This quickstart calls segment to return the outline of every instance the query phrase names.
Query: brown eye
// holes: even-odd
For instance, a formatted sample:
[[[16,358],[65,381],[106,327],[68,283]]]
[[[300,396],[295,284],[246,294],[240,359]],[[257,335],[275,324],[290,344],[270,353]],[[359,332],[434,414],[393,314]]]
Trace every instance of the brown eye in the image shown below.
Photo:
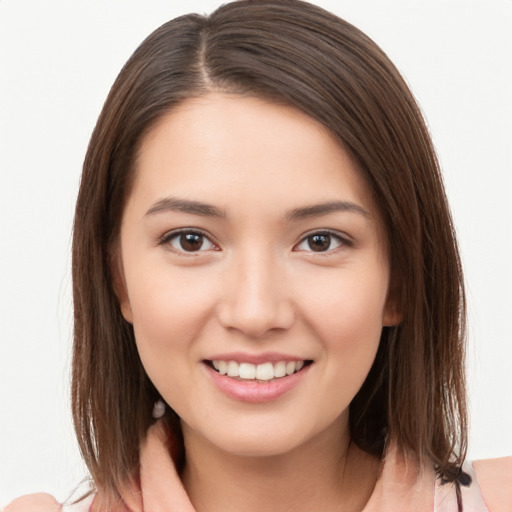
[[[180,235],[179,239],[179,243],[182,249],[186,251],[196,251],[201,249],[203,242],[204,237],[202,235],[190,233],[191,234],[184,234]]]
[[[316,252],[320,252],[324,251],[329,250],[331,243],[331,236],[327,234],[316,234],[308,237],[308,245],[311,250]]]
[[[204,235],[202,233],[190,231],[185,232],[180,232],[168,237],[167,241],[174,250],[178,252],[199,252],[213,249],[216,246]]]
[[[327,232],[318,232],[307,236],[297,245],[295,250],[309,252],[316,252],[318,253],[331,251],[343,245],[349,245],[351,244],[339,235]]]

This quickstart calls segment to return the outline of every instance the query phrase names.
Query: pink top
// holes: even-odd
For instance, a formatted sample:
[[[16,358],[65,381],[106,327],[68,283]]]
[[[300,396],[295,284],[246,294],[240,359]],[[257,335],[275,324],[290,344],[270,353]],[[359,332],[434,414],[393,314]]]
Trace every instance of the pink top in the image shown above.
[[[390,449],[385,459],[375,488],[363,512],[457,512],[457,486],[453,484],[442,484],[436,477],[432,466],[418,473],[417,465],[404,459],[397,449]],[[195,512],[168,452],[164,427],[158,423],[149,429],[147,439],[141,451],[140,485],[127,486],[122,492],[123,505],[113,512],[151,512],[155,511],[176,512]],[[472,463],[466,463],[463,470],[470,477],[458,485],[464,512],[512,512],[512,458],[482,462],[482,464],[500,468],[499,479],[506,487],[493,502],[495,508],[489,508],[483,496]],[[38,494],[20,498],[7,507],[4,512],[95,512],[99,504],[100,496],[92,496],[74,505],[60,505],[47,494]],[[486,473],[495,476],[492,469]],[[504,467],[507,474],[502,475]]]

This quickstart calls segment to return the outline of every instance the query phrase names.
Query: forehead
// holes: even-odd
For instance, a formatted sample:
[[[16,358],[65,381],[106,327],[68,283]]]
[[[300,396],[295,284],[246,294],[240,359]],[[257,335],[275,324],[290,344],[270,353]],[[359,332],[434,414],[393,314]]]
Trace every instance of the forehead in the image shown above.
[[[369,190],[349,155],[331,133],[322,125],[297,109],[256,98],[230,94],[211,94],[203,97],[187,100],[162,117],[144,138],[138,155],[133,193],[146,195],[148,200],[167,194],[192,199],[213,201],[221,207],[229,207],[241,201],[245,204],[263,198],[271,205],[294,207],[296,203],[305,204],[314,201],[343,200],[363,203],[367,209],[373,210]]]

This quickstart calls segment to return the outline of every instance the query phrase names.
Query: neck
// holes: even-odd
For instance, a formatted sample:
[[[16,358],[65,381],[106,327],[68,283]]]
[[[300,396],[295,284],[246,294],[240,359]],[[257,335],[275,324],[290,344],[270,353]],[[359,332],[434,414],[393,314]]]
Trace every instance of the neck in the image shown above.
[[[185,488],[197,512],[265,511],[270,512],[288,510],[296,512],[319,510],[326,512],[360,512],[368,501],[376,482],[380,465],[378,460],[358,449],[349,439],[348,424],[344,421],[343,429],[337,425],[301,446],[282,454],[258,457],[226,453],[184,427],[186,462],[182,477]]]

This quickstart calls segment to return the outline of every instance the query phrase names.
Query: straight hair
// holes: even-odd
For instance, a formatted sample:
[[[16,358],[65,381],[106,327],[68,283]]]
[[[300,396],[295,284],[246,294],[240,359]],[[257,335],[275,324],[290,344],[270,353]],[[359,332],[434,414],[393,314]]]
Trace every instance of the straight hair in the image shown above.
[[[352,441],[367,452],[382,458],[390,441],[416,457],[420,464],[432,460],[441,478],[452,482],[458,477],[467,447],[467,421],[465,379],[465,303],[463,278],[455,234],[436,155],[424,119],[406,83],[384,52],[357,28],[319,7],[297,0],[241,0],[224,5],[208,16],[192,14],[173,19],[155,31],[140,45],[122,69],[109,94],[91,138],[85,159],[74,221],[72,266],[74,311],[74,333],[72,387],[73,418],[80,448],[97,489],[114,499],[127,481],[137,477],[140,444],[153,421],[151,411],[159,395],[145,372],[137,352],[132,326],[123,319],[115,289],[115,265],[121,217],[137,170],[137,155],[145,136],[155,123],[182,101],[214,92],[244,94],[294,107],[326,126],[352,158],[372,193],[383,221],[390,255],[391,280],[403,320],[397,327],[383,327],[378,354],[364,383],[350,405],[349,423]],[[165,415],[175,456],[184,460],[179,418],[171,409]]]

